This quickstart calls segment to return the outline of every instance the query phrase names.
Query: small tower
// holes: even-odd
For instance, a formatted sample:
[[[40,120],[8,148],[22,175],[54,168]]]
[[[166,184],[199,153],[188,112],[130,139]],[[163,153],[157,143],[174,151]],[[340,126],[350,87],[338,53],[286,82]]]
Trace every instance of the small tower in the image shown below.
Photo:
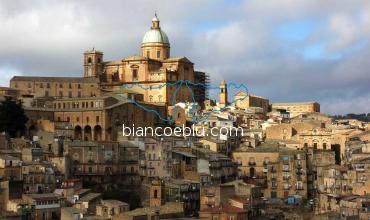
[[[150,187],[150,197],[149,199],[150,207],[158,207],[164,204],[165,203],[165,199],[164,186],[161,180],[153,180]]]
[[[227,85],[224,79],[223,81],[221,81],[219,88],[220,88],[219,101],[219,106],[222,108],[228,105],[228,98]]]
[[[103,70],[103,53],[99,51],[98,51],[93,48],[91,51],[86,51],[84,54],[84,77],[98,77],[102,74]]]

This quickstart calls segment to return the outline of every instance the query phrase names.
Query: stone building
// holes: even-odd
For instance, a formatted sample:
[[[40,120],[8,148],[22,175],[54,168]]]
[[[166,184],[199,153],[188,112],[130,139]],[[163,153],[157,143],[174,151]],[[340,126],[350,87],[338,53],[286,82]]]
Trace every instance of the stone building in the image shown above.
[[[19,158],[8,155],[0,155],[0,176],[9,180],[13,180],[17,181],[22,180],[22,166],[21,161]]]
[[[313,112],[320,112],[320,104],[316,102],[293,102],[289,103],[272,103],[272,109],[282,109],[286,110],[290,113],[290,117],[292,118],[297,116],[301,114]]]
[[[269,110],[269,101],[268,99],[264,97],[258,96],[251,94],[247,94],[246,92],[240,91],[234,95],[234,101],[235,101],[234,105],[239,108],[244,109],[246,109],[254,107],[262,108],[265,115]]]
[[[303,198],[307,198],[307,175],[306,160],[306,156],[305,152],[295,150],[285,149],[281,149],[279,152],[279,158],[277,162],[268,163],[267,168],[267,189],[264,190],[264,196],[268,198],[276,198],[287,199],[288,196],[295,195],[301,196]]]
[[[306,155],[304,151],[297,150],[286,147],[272,146],[261,146],[256,148],[238,149],[233,154],[233,160],[238,162],[239,176],[244,178],[259,179],[263,180],[264,183],[260,184],[264,187],[264,196],[267,198],[278,198],[285,199],[290,195],[297,194],[305,198],[307,197],[307,180],[306,159]]]
[[[88,77],[90,78],[76,77],[50,77],[28,76],[14,76],[10,81],[10,87],[14,89],[18,89],[23,97],[41,98],[42,97],[72,98],[85,97],[96,97],[100,95],[99,80],[96,78]]]
[[[71,175],[85,182],[92,182],[104,184],[105,183],[118,183],[126,185],[132,185],[139,184],[140,180],[139,173],[139,166],[138,162],[139,158],[139,151],[138,147],[134,146],[127,142],[126,143],[110,142],[98,142],[78,141],[74,141],[69,144],[68,154],[71,158],[72,168]]]
[[[100,204],[96,206],[96,215],[99,216],[106,217],[111,219],[114,217],[112,216],[118,215],[121,213],[129,211],[129,204],[126,203],[121,201],[115,200],[101,200]]]
[[[27,162],[22,164],[22,176],[24,182],[23,184],[23,188],[25,193],[50,193],[54,191],[56,182],[54,170],[52,164],[47,162],[39,162],[33,161],[31,162]]]
[[[29,210],[31,215],[31,219],[40,220],[49,219],[53,220],[55,219],[59,219],[61,215],[61,207],[62,199],[58,194],[50,193],[47,193],[43,194],[23,194],[22,199],[30,206],[28,207],[33,207],[35,208]]]
[[[98,97],[72,98],[68,98],[56,99],[51,102],[51,107],[32,107],[26,108],[26,113],[32,123],[29,129],[29,134],[33,130],[37,130],[42,127],[38,122],[43,119],[53,121],[54,131],[58,131],[59,135],[67,137],[71,134],[74,134],[69,138],[80,140],[89,141],[93,140],[97,141],[104,140],[117,140],[118,133],[122,131],[122,124],[139,127],[153,127],[159,120],[158,115],[143,109],[145,108],[155,110],[165,118],[165,111],[163,105],[152,104],[141,102],[143,96],[130,93],[124,93],[120,95],[102,96]],[[140,103],[141,107],[139,107],[126,97],[130,97]],[[63,124],[65,129],[59,128]]]
[[[157,177],[162,178],[171,176],[172,170],[172,144],[170,140],[166,138],[161,140],[154,138],[145,138],[145,161],[142,162],[145,163],[145,166],[142,166],[144,174],[148,179],[152,179]]]

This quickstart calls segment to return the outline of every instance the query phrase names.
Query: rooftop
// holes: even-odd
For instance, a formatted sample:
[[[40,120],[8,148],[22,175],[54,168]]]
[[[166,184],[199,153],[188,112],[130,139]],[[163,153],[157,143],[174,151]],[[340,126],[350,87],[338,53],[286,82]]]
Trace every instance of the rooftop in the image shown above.
[[[120,214],[120,215],[125,216],[123,215],[134,216],[139,216],[148,215],[148,214],[152,215],[156,214],[157,210],[161,214],[181,213],[183,213],[184,209],[183,208],[183,204],[178,202],[167,202],[166,204],[159,207],[150,207],[138,208],[134,210]]]
[[[9,81],[28,81],[47,82],[61,82],[70,83],[68,82],[75,83],[96,83],[100,81],[97,78],[93,77],[53,77],[33,76],[15,76]]]

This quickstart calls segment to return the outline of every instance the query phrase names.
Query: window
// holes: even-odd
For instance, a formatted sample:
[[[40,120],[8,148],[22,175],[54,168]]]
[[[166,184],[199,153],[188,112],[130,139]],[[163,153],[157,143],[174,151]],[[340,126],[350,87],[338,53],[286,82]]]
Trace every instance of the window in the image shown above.
[[[67,122],[70,122],[70,117],[67,117]]]
[[[45,97],[48,97],[49,95],[49,91],[45,91]]]
[[[150,58],[150,51],[148,49],[147,54],[147,58]]]
[[[78,84],[78,89],[81,89],[81,84]]]
[[[158,198],[158,190],[156,190],[158,189],[154,190],[154,198]]]
[[[72,98],[72,91],[69,91],[68,93],[68,97],[71,98]]]
[[[79,122],[79,117],[78,118],[77,116],[76,121]]]
[[[323,143],[323,149],[326,150],[327,148],[327,144],[325,143]]]
[[[162,96],[160,94],[158,97],[158,101],[161,102],[162,102]]]
[[[99,64],[101,62],[101,58],[98,58],[97,61]]]
[[[153,102],[153,96],[151,94],[149,97],[149,102]]]
[[[229,220],[235,220],[235,217],[233,216],[229,216]]]
[[[89,64],[92,63],[92,58],[90,56],[87,61],[88,61]]]
[[[313,146],[314,149],[317,149],[317,143],[314,143]]]
[[[32,88],[32,87],[31,83],[28,83],[28,88]]]
[[[46,87],[49,88],[50,88],[50,83],[47,83]]]
[[[72,89],[72,85],[73,84],[69,83],[69,89]]]
[[[78,97],[81,97],[81,91],[78,91]]]
[[[63,91],[59,91],[59,97],[63,97]]]
[[[189,79],[189,67],[185,67],[184,70],[184,79],[187,80]]]
[[[40,82],[40,88],[43,88],[44,87],[42,82],[41,84]]]
[[[61,82],[59,85],[59,88],[63,88],[63,84]]]
[[[137,80],[138,78],[138,69],[132,69],[133,76],[133,80]]]
[[[96,116],[96,123],[99,123],[100,118],[98,117],[100,116]]]
[[[18,88],[18,83],[15,83],[15,88]]]
[[[214,216],[213,215],[212,220],[219,220],[218,216]]]
[[[89,167],[89,173],[92,173],[92,167]]]
[[[89,117],[86,117],[86,122],[89,123]]]
[[[157,58],[160,58],[160,51],[158,49],[157,54]]]

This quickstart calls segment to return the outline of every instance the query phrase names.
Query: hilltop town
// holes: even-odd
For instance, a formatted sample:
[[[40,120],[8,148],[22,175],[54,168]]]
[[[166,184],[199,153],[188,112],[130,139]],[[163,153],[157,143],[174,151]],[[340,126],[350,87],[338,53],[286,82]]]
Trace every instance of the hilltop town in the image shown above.
[[[10,87],[0,87],[1,106],[13,102],[20,103],[28,120],[23,129],[11,134],[5,129],[0,135],[0,219],[8,219],[119,220],[195,219],[224,220],[274,219],[370,219],[370,123],[354,119],[332,117],[320,111],[320,103],[313,101],[275,103],[264,97],[240,91],[231,96],[227,80],[218,83],[218,100],[212,100],[207,91],[213,74],[195,70],[195,65],[186,57],[172,57],[169,38],[161,28],[159,18],[155,16],[149,29],[143,37],[140,56],[131,56],[111,61],[104,60],[104,54],[94,48],[83,53],[83,77],[15,76],[10,80]],[[133,125],[137,127],[168,128],[194,127],[204,129],[206,134],[210,134],[214,128],[218,128],[216,135],[150,135],[143,137],[125,133],[122,125]],[[190,82],[176,87],[176,82]]]

